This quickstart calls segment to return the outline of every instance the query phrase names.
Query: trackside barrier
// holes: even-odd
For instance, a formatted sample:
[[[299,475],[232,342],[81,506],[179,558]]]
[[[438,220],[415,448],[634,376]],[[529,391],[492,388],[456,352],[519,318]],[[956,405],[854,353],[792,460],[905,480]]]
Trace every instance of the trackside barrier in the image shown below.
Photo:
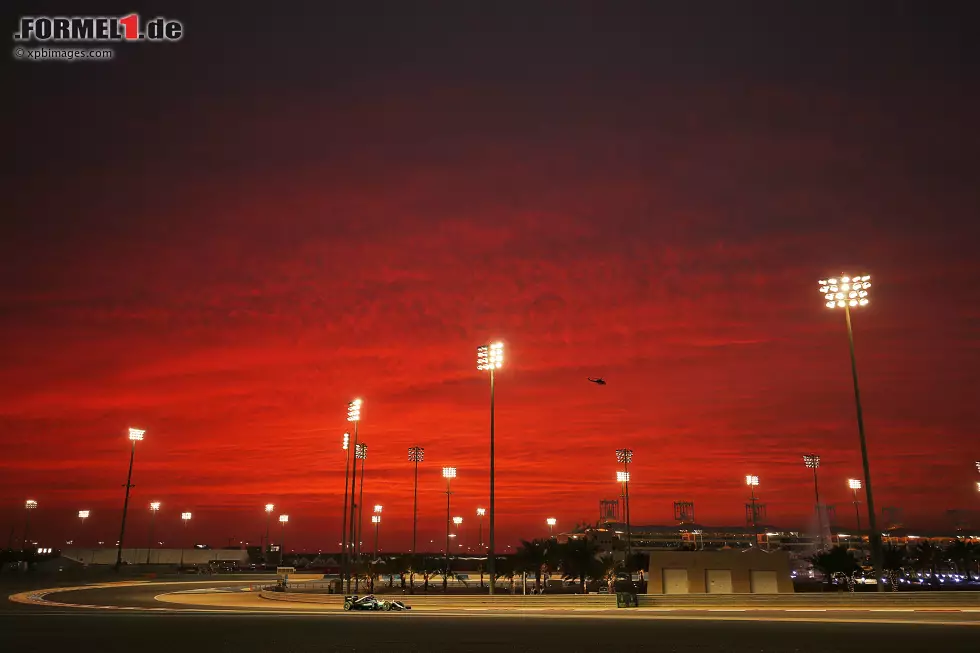
[[[428,596],[415,594],[410,596],[399,595],[395,598],[403,601],[414,609],[508,609],[602,609],[616,607],[616,597],[612,595],[559,595],[513,596],[507,595],[490,597],[486,595],[434,595]],[[259,594],[262,599],[343,606],[343,595],[308,594],[287,592],[283,593],[263,591]],[[382,599],[387,595],[377,595]]]
[[[903,607],[936,608],[948,606],[953,607],[980,607],[980,592],[957,591],[953,592],[900,592],[855,594],[848,592],[835,593],[761,594],[738,594],[638,595],[638,607],[661,608],[720,608],[736,606],[750,608],[786,608],[803,607],[826,608],[838,607],[845,608],[899,608]]]

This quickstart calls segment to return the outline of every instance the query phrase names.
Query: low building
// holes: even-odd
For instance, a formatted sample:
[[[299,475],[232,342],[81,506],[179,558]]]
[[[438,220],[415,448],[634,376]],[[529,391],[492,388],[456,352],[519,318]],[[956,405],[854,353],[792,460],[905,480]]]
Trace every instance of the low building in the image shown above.
[[[232,563],[245,567],[249,561],[248,551],[237,549],[222,549],[218,550],[195,548],[191,549],[141,548],[123,548],[122,553],[123,564],[183,565],[188,566],[200,566],[212,563]],[[114,565],[117,559],[117,548],[70,548],[60,551],[63,557],[88,565]]]
[[[763,551],[757,548],[747,550],[693,551],[651,551],[647,593],[656,594],[780,594],[794,592],[790,569],[790,555],[783,551]]]

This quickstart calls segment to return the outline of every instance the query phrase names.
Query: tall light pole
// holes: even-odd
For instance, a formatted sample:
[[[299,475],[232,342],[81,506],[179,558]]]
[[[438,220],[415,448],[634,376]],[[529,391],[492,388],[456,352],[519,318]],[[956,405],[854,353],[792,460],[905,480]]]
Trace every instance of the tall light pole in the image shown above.
[[[862,482],[858,479],[848,479],[848,486],[852,492],[852,498],[855,511],[857,531],[860,538],[861,526],[861,522],[859,506],[860,502],[858,498],[858,490],[862,489]]]
[[[494,595],[495,577],[495,459],[494,436],[494,405],[495,383],[495,370],[501,369],[504,356],[504,345],[500,342],[478,346],[478,370],[489,372],[490,386],[490,481],[489,514],[490,525],[489,530],[488,565],[488,571],[491,578],[489,589],[489,594]]]
[[[484,545],[483,534],[483,520],[486,513],[486,509],[479,507],[476,509],[476,513],[479,519],[479,545],[482,550]]]
[[[447,511],[446,516],[446,534],[445,557],[445,571],[443,575],[443,585],[445,591],[448,587],[449,557],[450,525],[450,511],[451,481],[457,476],[457,471],[455,467],[443,467],[442,475],[446,480]]]
[[[347,575],[348,559],[348,554],[346,537],[348,499],[348,489],[350,477],[350,432],[343,433],[342,445],[345,455],[345,485],[343,505],[343,516],[341,534],[342,549],[341,552],[341,586],[342,588]]]
[[[864,475],[864,480],[869,522],[869,540],[871,545],[872,559],[875,571],[877,591],[884,592],[884,587],[881,582],[882,572],[881,532],[877,529],[869,461],[867,449],[859,387],[851,317],[851,309],[869,304],[870,275],[865,275],[852,277],[843,275],[839,278],[833,278],[819,281],[820,291],[824,296],[828,308],[843,308],[849,345],[854,392]]]
[[[383,509],[383,505],[374,505],[374,513],[372,516],[372,522],[375,526],[374,558],[377,559],[378,553],[378,543],[379,531],[381,520],[381,514]]]
[[[459,529],[463,522],[463,516],[455,516],[452,521],[455,527],[455,533],[457,540],[459,540],[458,546],[463,547],[462,540],[459,536]]]
[[[820,467],[820,456],[815,454],[804,454],[803,459],[806,467],[812,470],[813,475],[818,523],[819,539],[820,545],[823,546],[824,542],[823,519],[819,495],[817,469]]]
[[[746,485],[750,487],[751,509],[752,524],[754,537],[753,547],[758,545],[758,538],[757,509],[756,504],[755,489],[759,484],[759,477],[755,475],[746,475],[745,478]]]
[[[412,553],[410,573],[410,593],[414,594],[414,570],[416,565],[417,545],[417,518],[418,496],[418,464],[424,460],[424,448],[420,446],[408,447],[408,460],[414,464],[414,490],[413,513],[413,524]]]
[[[150,554],[153,547],[153,539],[155,520],[156,515],[161,506],[161,502],[155,501],[149,504],[151,515],[147,552],[146,564],[150,564]]]
[[[130,489],[134,486],[131,484],[136,442],[143,440],[145,430],[129,428],[129,439],[131,442],[131,454],[129,464],[127,480],[125,487],[125,496],[119,540],[117,547],[117,558],[114,569],[118,570],[122,563],[122,551],[124,544],[124,539]]]
[[[364,475],[364,467],[368,449],[367,444],[362,442],[358,444],[355,450],[355,458],[361,460],[361,471],[359,491],[359,495],[357,505],[356,553],[357,560],[360,561],[361,556],[362,538],[363,495]]]
[[[552,518],[547,518],[546,522],[549,528],[549,537],[552,538],[554,537],[553,532],[554,527],[557,522],[556,518],[550,517]]]
[[[90,515],[90,510],[78,510],[78,517],[80,521],[81,526],[80,527],[80,531],[84,531],[84,525],[85,521]]]
[[[278,519],[281,527],[280,556],[280,566],[285,566],[285,551],[284,542],[285,526],[289,520],[289,516],[286,514],[281,514]]]
[[[627,566],[631,555],[631,528],[630,517],[629,494],[629,484],[630,480],[629,465],[632,461],[633,453],[631,449],[625,448],[616,450],[616,459],[618,463],[623,464],[624,468],[621,474],[618,474],[620,480],[623,484],[624,507],[627,530]]]
[[[348,553],[347,587],[346,591],[350,594],[354,551],[355,534],[355,491],[357,475],[357,461],[355,456],[351,466],[351,483],[349,500],[350,514],[350,520],[347,530],[345,549],[349,546]],[[347,421],[354,424],[353,446],[356,454],[358,442],[358,427],[360,419],[362,400],[358,398],[348,403]]]
[[[267,563],[271,555],[271,538],[270,534],[271,530],[271,516],[274,510],[274,504],[268,502],[264,507],[267,517],[267,528],[265,536],[266,545],[264,559],[266,563]]]
[[[185,541],[186,537],[187,528],[189,523],[192,518],[192,512],[181,512],[181,519],[183,524],[183,528],[185,535]],[[184,555],[184,548],[182,545],[181,550],[180,567],[183,567]]]
[[[30,515],[33,510],[37,509],[38,503],[36,500],[30,499],[25,500],[25,513],[26,513],[24,534],[23,547],[24,552],[28,549],[29,543]]]

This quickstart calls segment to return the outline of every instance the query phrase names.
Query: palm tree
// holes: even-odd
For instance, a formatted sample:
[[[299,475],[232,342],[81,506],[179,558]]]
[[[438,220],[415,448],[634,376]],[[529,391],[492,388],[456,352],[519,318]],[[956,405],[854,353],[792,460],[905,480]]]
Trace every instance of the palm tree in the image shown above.
[[[882,566],[884,571],[889,579],[892,591],[898,591],[898,579],[901,571],[907,562],[907,550],[903,547],[890,546],[883,547],[882,553]]]
[[[980,547],[970,544],[964,540],[957,539],[946,548],[945,552],[945,556],[956,563],[958,570],[966,575],[969,581],[973,565],[977,560]]]
[[[816,553],[809,559],[815,569],[824,574],[827,584],[831,584],[835,574],[843,574],[848,576],[859,570],[860,566],[844,545],[839,545],[827,550]]]
[[[584,539],[569,539],[567,543],[560,546],[559,553],[563,578],[571,580],[579,580],[582,589],[582,593],[586,593],[586,578],[594,578],[602,573],[602,568],[596,556],[598,551],[597,545]]]
[[[535,539],[531,541],[521,540],[521,546],[514,555],[516,571],[535,574],[535,589],[539,591],[541,584],[542,566],[551,561],[554,556],[551,546],[552,540]]]
[[[507,578],[513,580],[516,565],[514,556],[498,556],[495,561],[494,578],[490,580],[495,584],[497,580]]]
[[[938,584],[938,580],[936,570],[936,565],[940,558],[942,553],[941,549],[928,540],[924,540],[917,545],[913,551],[913,555],[916,568],[921,571],[929,571],[932,584]]]

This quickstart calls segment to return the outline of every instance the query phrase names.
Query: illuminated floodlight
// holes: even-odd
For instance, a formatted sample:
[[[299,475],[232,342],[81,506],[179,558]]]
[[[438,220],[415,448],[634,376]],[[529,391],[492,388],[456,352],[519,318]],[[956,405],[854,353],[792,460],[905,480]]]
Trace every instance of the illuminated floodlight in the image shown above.
[[[418,463],[423,462],[424,456],[424,447],[415,446],[408,449],[408,458],[409,462],[413,462]]]
[[[161,506],[161,502],[157,501],[153,502],[152,501],[149,505],[151,512],[155,512],[159,511]]]
[[[820,466],[820,456],[815,454],[807,454],[803,456],[803,457],[806,468],[815,469]]]
[[[746,486],[759,486],[759,477],[755,475],[745,475]]]
[[[265,510],[268,514],[274,511],[274,504],[270,503],[266,504],[265,505]]]
[[[381,523],[381,515],[372,515],[371,519],[372,523],[377,524]]]
[[[553,518],[547,518],[546,522],[549,527],[554,527],[557,523],[557,519],[552,517]]]
[[[342,445],[342,449],[346,451],[347,450],[349,449],[350,437],[350,433],[346,432],[343,435]]]
[[[352,401],[348,405],[348,412],[347,421],[352,422],[356,422],[360,420],[360,415],[362,400],[358,398]]]
[[[621,470],[617,472],[617,482],[628,483],[630,480],[630,473]]]
[[[486,510],[481,507],[477,507],[476,512],[477,516],[481,517],[485,516],[486,512]]]
[[[181,514],[181,518],[185,523],[191,520],[192,516],[192,512],[182,512]]]
[[[383,509],[383,506],[379,504],[374,506],[374,513],[381,513]]]
[[[357,443],[355,446],[355,459],[366,459],[367,453],[367,443]]]
[[[29,499],[25,501],[25,509],[29,510],[33,510],[37,508],[38,504],[36,500],[30,499]]]
[[[88,518],[90,514],[90,510],[81,510],[79,511],[78,512],[78,517],[83,520]]]
[[[823,294],[828,308],[836,308],[866,306],[869,302],[870,275],[865,275],[852,277],[844,275],[839,278],[832,278],[819,281],[819,291]]]
[[[128,428],[129,437],[130,441],[140,441],[144,439],[145,430],[137,429],[133,428]]]
[[[980,471],[980,461],[977,461],[975,464],[978,471],[979,473]]]
[[[858,490],[862,488],[862,481],[857,479],[848,479],[848,485],[850,489],[854,490]]]
[[[289,521],[289,517],[287,514],[283,514],[279,516],[279,521],[281,524],[285,524]]]
[[[488,370],[498,369],[502,367],[504,355],[504,346],[502,342],[498,342],[478,347],[478,369],[483,371]]]
[[[978,481],[977,484],[977,490],[980,491],[980,481]]]
[[[616,459],[618,463],[623,463],[628,464],[632,462],[633,455],[633,451],[630,449],[616,449]]]
[[[453,522],[457,527],[461,525],[463,521],[463,517],[459,516],[455,516],[452,520]]]
[[[443,467],[442,472],[442,476],[447,479],[452,479],[456,477],[457,473],[457,469],[454,467]]]

